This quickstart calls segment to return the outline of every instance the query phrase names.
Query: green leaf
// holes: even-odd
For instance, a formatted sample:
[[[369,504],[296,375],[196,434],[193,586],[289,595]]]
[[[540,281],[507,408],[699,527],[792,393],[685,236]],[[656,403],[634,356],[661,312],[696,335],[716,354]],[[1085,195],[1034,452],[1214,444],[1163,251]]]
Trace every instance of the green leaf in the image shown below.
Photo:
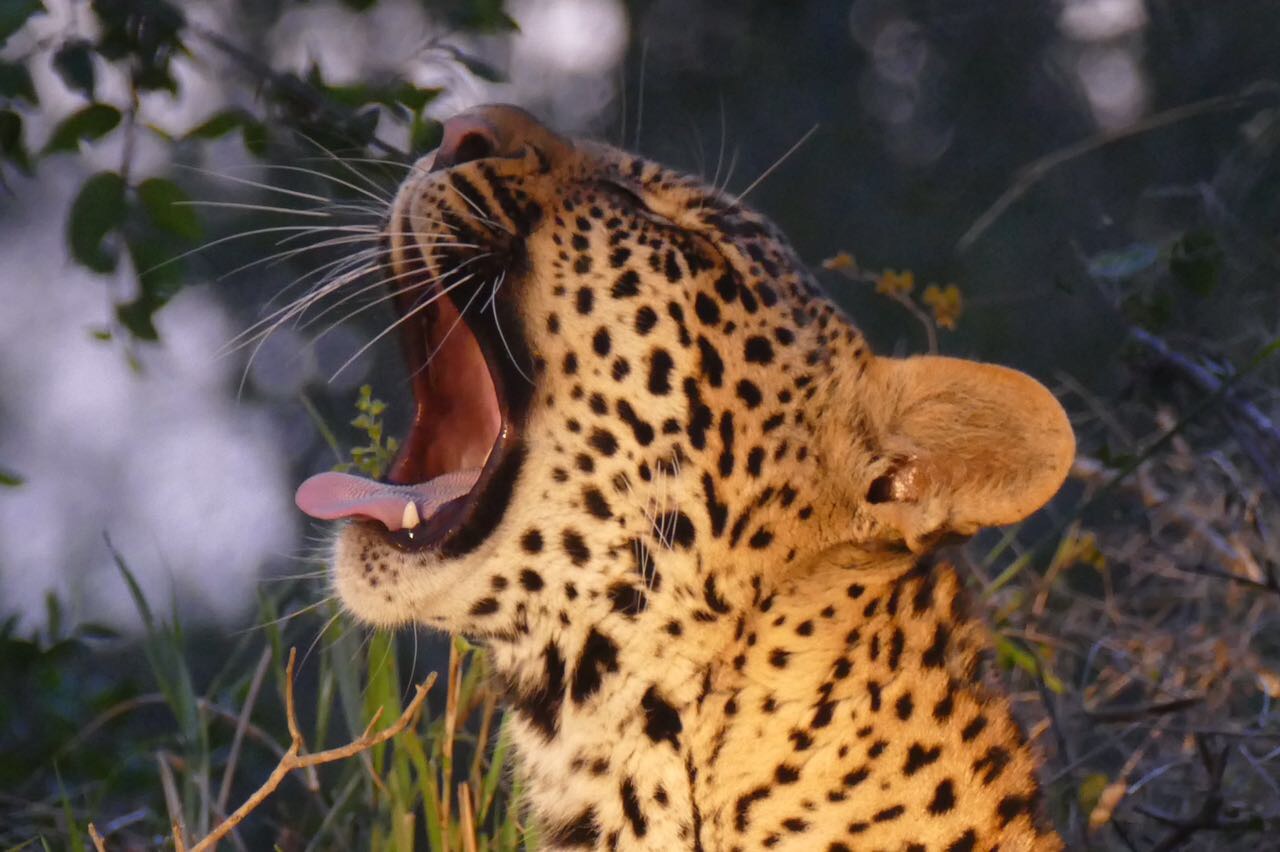
[[[43,3],[38,0],[0,0],[0,46],[29,19],[35,13],[44,11]]]
[[[121,113],[115,108],[105,104],[95,103],[85,107],[65,119],[55,128],[44,149],[45,154],[63,151],[75,151],[82,140],[91,141],[102,137],[115,128],[121,120]]]
[[[201,223],[193,208],[185,204],[189,199],[183,190],[170,180],[159,178],[152,178],[144,181],[136,188],[137,196],[154,224],[163,229],[189,240],[198,240],[202,233]]]
[[[187,133],[187,138],[210,139],[219,138],[243,126],[247,120],[253,120],[241,109],[229,109],[215,114],[205,121]]]
[[[266,128],[248,112],[240,109],[229,109],[216,114],[187,133],[187,139],[213,139],[220,138],[238,129],[242,130],[243,139],[246,149],[259,158],[265,153],[267,138]]]
[[[82,622],[75,627],[74,634],[77,638],[87,640],[97,640],[106,641],[119,639],[123,636],[119,631],[111,627],[93,622]]]
[[[1118,281],[1126,280],[1151,267],[1159,260],[1159,249],[1153,245],[1142,243],[1136,243],[1116,251],[1100,253],[1088,259],[1087,268],[1090,275],[1096,278]]]
[[[489,33],[518,32],[520,27],[504,10],[505,0],[470,0],[463,13],[453,16],[456,22],[464,28],[474,32]]]
[[[68,240],[73,258],[95,272],[108,273],[115,270],[117,259],[115,250],[104,246],[103,242],[107,235],[121,226],[126,214],[124,180],[115,172],[106,171],[95,174],[86,180],[72,205],[67,228]]]
[[[20,115],[10,110],[0,110],[0,160],[7,160],[14,163],[23,171],[29,174],[31,170],[29,157],[23,143],[23,121]]]
[[[1193,231],[1187,233],[1173,244],[1169,259],[1169,270],[1175,281],[1201,297],[1210,295],[1218,285],[1224,257],[1223,252],[1213,235],[1206,231]]]
[[[95,76],[92,47],[88,41],[82,40],[67,41],[52,57],[52,66],[67,87],[73,91],[81,93],[91,101],[95,99]]]
[[[0,486],[5,487],[17,487],[23,484],[25,480],[21,475],[7,468],[0,467]]]
[[[442,127],[439,122],[416,114],[410,128],[410,140],[409,149],[411,153],[425,152],[438,147],[442,138]]]
[[[183,281],[183,272],[181,263],[173,262],[172,251],[148,235],[130,235],[126,242],[139,282],[139,294],[130,302],[118,304],[116,310],[116,318],[135,338],[145,341],[155,341],[160,338],[154,323],[154,316],[181,288]]]
[[[26,66],[20,63],[0,62],[0,96],[11,101],[20,98],[33,105],[37,104],[38,100],[29,71]]]
[[[253,155],[260,158],[265,157],[269,136],[266,126],[259,122],[254,121],[244,125],[242,133],[243,141],[246,148]]]

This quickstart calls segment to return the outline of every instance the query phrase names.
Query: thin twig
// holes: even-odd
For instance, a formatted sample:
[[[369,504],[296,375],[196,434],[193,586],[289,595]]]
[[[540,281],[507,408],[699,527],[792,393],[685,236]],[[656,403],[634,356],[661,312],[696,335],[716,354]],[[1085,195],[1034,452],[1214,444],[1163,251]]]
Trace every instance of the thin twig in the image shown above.
[[[291,744],[265,782],[238,808],[223,821],[206,837],[190,848],[190,852],[203,852],[214,849],[219,841],[235,828],[254,810],[273,793],[286,776],[297,769],[312,767],[349,758],[367,751],[392,739],[416,721],[435,678],[434,673],[416,687],[415,694],[398,719],[386,728],[373,732],[382,714],[377,711],[360,737],[345,745],[310,754],[302,753],[305,744],[297,720],[293,684],[296,659],[296,648],[291,648],[286,671],[285,694],[287,724],[291,739]]]
[[[975,220],[958,241],[957,250],[962,252],[970,248],[1005,211],[1056,168],[1070,161],[1117,142],[1199,116],[1258,104],[1260,99],[1255,91],[1241,94],[1213,97],[1160,112],[1126,127],[1087,138],[1038,159],[1019,169],[1011,186]]]
[[[221,787],[216,802],[217,810],[225,813],[236,766],[246,730],[262,683],[272,656],[272,650],[269,645],[263,651],[251,680],[249,688],[236,728],[223,773]]]

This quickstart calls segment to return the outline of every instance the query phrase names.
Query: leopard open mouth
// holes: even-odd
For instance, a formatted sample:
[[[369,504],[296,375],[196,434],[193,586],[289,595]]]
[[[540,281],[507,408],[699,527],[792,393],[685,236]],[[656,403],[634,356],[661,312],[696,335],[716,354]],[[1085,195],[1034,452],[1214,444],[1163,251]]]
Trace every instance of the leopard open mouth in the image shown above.
[[[333,471],[307,479],[297,490],[296,505],[310,516],[324,520],[351,519],[378,531],[397,547],[408,550],[433,549],[451,557],[470,551],[490,533],[504,513],[523,454],[519,431],[531,389],[519,363],[529,358],[509,305],[497,301],[492,276],[479,268],[457,265],[441,276],[431,276],[417,246],[405,246],[398,254],[388,283],[393,287],[401,344],[413,393],[414,419],[384,482]]]

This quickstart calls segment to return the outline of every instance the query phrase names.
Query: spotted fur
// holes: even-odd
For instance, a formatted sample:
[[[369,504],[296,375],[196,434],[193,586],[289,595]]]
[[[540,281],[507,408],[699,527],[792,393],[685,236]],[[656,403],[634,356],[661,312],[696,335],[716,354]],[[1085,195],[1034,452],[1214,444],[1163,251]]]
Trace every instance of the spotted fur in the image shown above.
[[[773,223],[696,180],[607,146],[562,139],[511,108],[488,108],[469,117],[490,127],[496,150],[413,176],[401,189],[391,218],[416,236],[392,245],[401,264],[415,250],[433,273],[470,263],[496,279],[514,354],[530,377],[521,441],[475,534],[448,552],[406,552],[372,524],[348,524],[336,540],[335,580],[343,601],[359,617],[380,625],[423,624],[485,640],[506,696],[529,807],[550,849],[1053,850],[1062,844],[1042,820],[1036,764],[1001,695],[985,685],[979,669],[989,638],[966,609],[956,571],[926,555],[939,540],[1024,516],[1056,491],[1070,454],[1070,431],[1052,397],[1020,373],[944,360],[874,358],[860,332],[818,289]]]

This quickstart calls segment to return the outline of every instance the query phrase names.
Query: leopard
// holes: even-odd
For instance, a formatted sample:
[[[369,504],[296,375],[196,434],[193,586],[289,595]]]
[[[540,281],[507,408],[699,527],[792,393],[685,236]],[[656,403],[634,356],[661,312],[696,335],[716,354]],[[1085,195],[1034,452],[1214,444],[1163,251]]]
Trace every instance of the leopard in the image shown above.
[[[992,670],[990,629],[971,610],[964,580],[939,547],[1030,516],[1058,492],[1074,456],[1073,430],[1062,406],[1044,384],[1012,368],[939,355],[877,356],[768,218],[708,183],[602,142],[561,136],[518,107],[488,104],[446,119],[438,147],[413,165],[386,212],[386,279],[413,391],[412,424],[383,480],[323,472],[301,484],[296,502],[310,516],[337,522],[330,579],[345,609],[370,626],[424,626],[483,644],[502,700],[528,815],[548,850],[1058,850],[1064,845],[1047,817],[1037,758]]]

